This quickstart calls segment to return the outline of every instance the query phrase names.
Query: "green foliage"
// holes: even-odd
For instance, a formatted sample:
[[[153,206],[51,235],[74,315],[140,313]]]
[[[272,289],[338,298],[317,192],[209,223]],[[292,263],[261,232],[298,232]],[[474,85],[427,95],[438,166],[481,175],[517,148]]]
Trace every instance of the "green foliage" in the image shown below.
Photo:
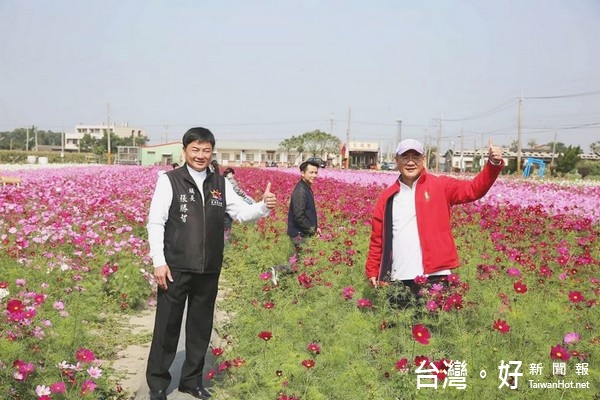
[[[588,161],[582,161],[577,164],[577,171],[581,176],[581,178],[585,178],[589,176],[600,176],[600,162]]]
[[[556,170],[558,173],[565,174],[573,170],[581,159],[579,155],[582,152],[579,146],[575,147],[569,146],[564,153],[560,154],[557,159],[557,163]]]
[[[594,390],[537,390],[529,387],[528,381],[555,381],[560,378],[552,375],[551,347],[561,343],[566,332],[580,332],[583,340],[574,347],[585,356],[590,365],[589,376],[575,376],[576,356],[567,361],[568,378],[577,382],[590,381],[590,387],[597,388],[600,383],[600,372],[592,365],[600,354],[593,343],[600,314],[599,307],[580,307],[569,302],[568,293],[582,288],[579,282],[587,282],[594,274],[594,268],[580,268],[577,277],[562,279],[541,277],[536,271],[528,271],[526,260],[512,259],[498,253],[489,231],[482,231],[479,218],[473,209],[457,207],[454,212],[454,230],[463,265],[458,271],[466,286],[461,286],[463,308],[449,311],[427,312],[422,304],[402,311],[389,307],[386,289],[373,290],[366,284],[363,268],[368,246],[369,226],[354,225],[346,218],[331,216],[333,236],[311,239],[298,263],[296,272],[281,275],[278,287],[258,277],[272,266],[288,258],[291,248],[267,232],[283,232],[284,222],[278,219],[268,220],[265,225],[243,229],[233,227],[237,237],[226,250],[228,267],[223,271],[222,285],[230,290],[220,306],[232,315],[232,320],[217,329],[228,342],[223,358],[244,360],[243,366],[232,367],[216,377],[216,391],[222,388],[229,398],[275,399],[284,394],[302,399],[455,399],[474,398],[557,399],[591,395]],[[416,389],[417,376],[413,363],[420,354],[436,360],[444,359],[466,361],[468,369],[467,388],[463,390],[447,387]],[[537,223],[525,224],[510,247],[524,256],[531,251],[532,243],[546,242],[548,247],[540,247],[531,263],[542,260],[557,274],[561,267],[554,256],[558,243],[551,220],[541,224]],[[522,360],[519,390],[499,389],[499,364]],[[588,250],[577,245],[587,233],[566,230],[560,234],[563,245],[576,249],[571,258],[583,257]],[[428,327],[432,337],[429,345],[423,345],[412,339],[411,330],[416,323]],[[509,268],[521,269],[520,281],[528,286],[527,294],[517,294],[513,288],[515,278],[506,273]],[[495,223],[507,226],[515,222],[513,216],[501,210],[493,219]],[[492,327],[497,319],[506,320],[510,327],[509,334],[502,334]],[[529,367],[531,363],[544,363],[543,376],[530,376]],[[353,300],[345,300],[341,293],[349,286],[356,290]],[[402,357],[408,360],[409,368],[405,371],[396,370],[396,364]],[[487,277],[481,273],[483,265],[495,265],[497,269]],[[369,299],[374,306],[363,308],[357,307],[358,298]],[[320,354],[313,354],[307,349],[308,343],[319,343]],[[272,338],[266,342],[257,336],[264,331],[272,332]],[[306,368],[301,361],[314,359],[314,367]],[[594,298],[593,290],[586,289],[585,298]],[[590,256],[596,260],[600,255],[597,247]],[[488,377],[482,380],[479,375],[483,369]]]
[[[65,152],[62,158],[60,152],[39,152],[31,151],[27,152],[23,151],[18,151],[0,150],[0,163],[5,164],[26,164],[28,156],[47,157],[48,159],[48,163],[69,163],[80,164],[89,162],[90,158],[94,155],[90,153]],[[92,159],[97,160],[95,156]]]
[[[339,138],[333,135],[317,130],[309,132],[306,132],[297,137],[293,135],[291,138],[283,140],[280,144],[279,147],[288,153],[293,149],[295,149],[300,153],[307,152],[314,157],[318,156],[322,158],[329,153],[338,153],[341,143]]]

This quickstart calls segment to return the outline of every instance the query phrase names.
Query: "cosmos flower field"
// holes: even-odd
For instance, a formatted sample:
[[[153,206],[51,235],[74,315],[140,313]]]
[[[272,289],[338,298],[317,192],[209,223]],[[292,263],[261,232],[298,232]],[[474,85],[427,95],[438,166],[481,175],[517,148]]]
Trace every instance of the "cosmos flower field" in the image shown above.
[[[501,178],[481,201],[453,208],[453,228],[462,264],[450,278],[447,287],[423,282],[424,301],[407,310],[393,309],[385,299],[391,289],[369,289],[363,274],[370,230],[371,214],[378,194],[397,177],[388,172],[321,170],[314,191],[323,235],[311,241],[307,252],[295,259],[286,232],[287,202],[299,175],[297,169],[235,169],[239,185],[257,199],[269,180],[280,203],[271,216],[252,225],[235,225],[225,256],[219,307],[230,315],[218,328],[220,344],[211,349],[217,361],[205,378],[210,381],[215,398],[268,400],[459,398],[592,398],[600,389],[599,268],[600,185]],[[2,171],[2,175],[21,176],[22,185],[0,187],[0,367],[0,399],[127,399],[110,364],[120,346],[145,340],[125,331],[117,322],[123,316],[153,306],[155,293],[144,227],[158,167],[95,167]],[[272,283],[270,267],[290,263],[294,270]]]

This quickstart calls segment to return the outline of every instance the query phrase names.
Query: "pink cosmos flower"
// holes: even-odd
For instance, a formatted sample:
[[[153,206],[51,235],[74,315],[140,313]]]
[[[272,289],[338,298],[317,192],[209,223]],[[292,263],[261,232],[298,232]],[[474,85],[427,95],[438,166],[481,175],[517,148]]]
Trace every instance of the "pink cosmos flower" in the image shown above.
[[[270,280],[272,275],[271,276],[271,272],[264,272],[258,277],[262,280]]]
[[[432,312],[436,310],[437,310],[438,306],[437,302],[433,300],[428,300],[426,304],[426,307],[428,311]]]
[[[82,385],[81,390],[82,395],[85,395],[94,392],[97,386],[96,383],[90,380],[85,380]]]
[[[44,385],[37,385],[36,388],[35,392],[38,397],[50,395],[51,393],[50,388]]]
[[[571,344],[579,342],[580,338],[579,334],[575,332],[569,332],[571,333],[567,333],[564,338],[564,342],[567,344]]]
[[[507,274],[512,277],[519,277],[521,274],[519,269],[515,268],[510,268],[507,270]]]
[[[92,366],[87,369],[87,372],[91,378],[96,379],[100,378],[102,375],[103,370],[95,366]]]
[[[64,393],[66,390],[66,386],[64,382],[60,381],[61,382],[57,382],[50,385],[50,391],[53,393]]]

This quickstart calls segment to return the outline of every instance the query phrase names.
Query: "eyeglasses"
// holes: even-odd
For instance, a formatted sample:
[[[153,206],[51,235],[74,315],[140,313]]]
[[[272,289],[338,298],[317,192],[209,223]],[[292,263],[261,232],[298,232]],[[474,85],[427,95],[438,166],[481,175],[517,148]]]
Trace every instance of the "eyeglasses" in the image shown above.
[[[415,163],[418,163],[422,161],[423,160],[423,156],[421,155],[400,155],[402,156],[397,156],[397,158],[402,164],[406,164],[410,162],[411,161]]]

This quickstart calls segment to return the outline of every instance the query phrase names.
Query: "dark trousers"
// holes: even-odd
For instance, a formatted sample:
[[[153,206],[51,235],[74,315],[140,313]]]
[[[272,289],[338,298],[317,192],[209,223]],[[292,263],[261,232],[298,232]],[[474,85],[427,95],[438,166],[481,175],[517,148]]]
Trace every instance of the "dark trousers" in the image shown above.
[[[192,387],[202,387],[202,374],[206,355],[212,331],[215,301],[218,289],[219,274],[198,274],[172,271],[173,283],[167,281],[168,291],[158,289],[157,305],[155,323],[146,373],[147,382],[151,391],[166,390],[170,384],[171,380],[169,369],[176,355],[184,309],[187,301],[187,307],[185,349],[186,357],[182,368],[179,386]]]
[[[392,281],[388,293],[388,298],[389,302],[394,308],[405,309],[409,308],[418,304],[421,297],[419,292],[423,289],[427,290],[431,284],[440,283],[447,287],[446,275],[433,275],[428,277],[426,285],[418,285],[412,280]]]

